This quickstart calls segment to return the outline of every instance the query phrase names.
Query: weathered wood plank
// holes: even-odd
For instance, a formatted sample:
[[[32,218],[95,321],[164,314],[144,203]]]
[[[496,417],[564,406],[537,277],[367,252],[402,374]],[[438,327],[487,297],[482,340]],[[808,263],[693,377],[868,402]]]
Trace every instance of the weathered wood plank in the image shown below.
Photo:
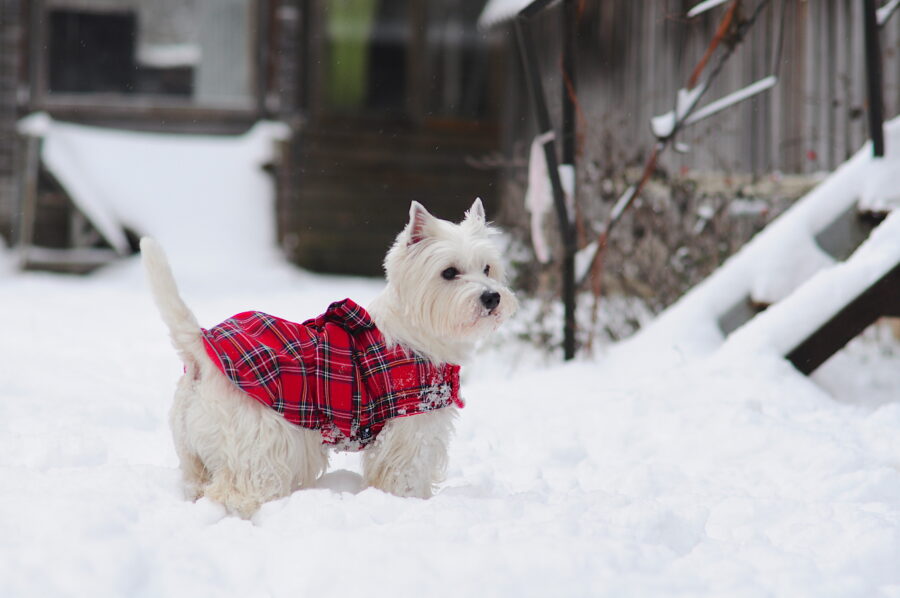
[[[900,316],[900,263],[891,270],[836,314],[820,328],[788,353],[787,358],[798,370],[807,375],[811,373],[851,340],[882,316]]]

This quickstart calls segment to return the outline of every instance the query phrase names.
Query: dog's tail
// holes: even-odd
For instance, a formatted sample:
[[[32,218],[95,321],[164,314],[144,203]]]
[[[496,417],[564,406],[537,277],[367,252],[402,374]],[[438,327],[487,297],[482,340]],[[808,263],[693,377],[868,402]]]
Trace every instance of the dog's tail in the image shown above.
[[[165,254],[159,244],[153,238],[143,237],[140,242],[142,260],[155,302],[165,323],[169,329],[173,344],[186,365],[192,365],[196,363],[197,356],[205,354],[201,329],[194,315],[181,298]]]

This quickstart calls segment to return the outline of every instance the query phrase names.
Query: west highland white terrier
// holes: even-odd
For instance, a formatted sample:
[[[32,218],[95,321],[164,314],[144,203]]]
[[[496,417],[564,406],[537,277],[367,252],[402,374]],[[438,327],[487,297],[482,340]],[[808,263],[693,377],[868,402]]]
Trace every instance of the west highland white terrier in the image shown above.
[[[181,298],[161,247],[149,237],[141,240],[141,250],[153,296],[186,370],[176,388],[170,423],[189,499],[210,498],[246,519],[262,504],[312,484],[328,467],[328,449],[365,451],[362,458],[364,483],[399,496],[429,498],[446,470],[448,445],[459,406],[459,365],[469,357],[478,341],[494,330],[516,310],[517,301],[505,284],[503,265],[479,198],[458,225],[437,218],[413,201],[409,221],[388,252],[384,264],[388,283],[366,311],[349,299],[333,303],[324,314],[300,324],[258,312],[243,312],[210,329],[203,329]]]

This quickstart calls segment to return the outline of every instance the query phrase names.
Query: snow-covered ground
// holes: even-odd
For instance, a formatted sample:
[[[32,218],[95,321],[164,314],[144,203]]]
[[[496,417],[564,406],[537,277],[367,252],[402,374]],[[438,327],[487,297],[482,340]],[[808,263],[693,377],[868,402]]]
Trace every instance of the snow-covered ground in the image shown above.
[[[583,363],[517,368],[512,358],[522,346],[495,349],[463,379],[467,406],[460,419],[447,481],[433,500],[402,499],[360,487],[356,455],[339,456],[320,486],[265,506],[251,522],[227,516],[213,503],[183,501],[166,416],[180,366],[147,294],[136,259],[85,278],[43,274],[5,275],[0,279],[0,302],[6,314],[0,355],[0,595],[7,597],[60,596],[271,596],[361,593],[377,596],[674,596],[900,596],[900,348],[885,331],[873,332],[816,375],[824,388],[802,377],[774,354],[744,355],[741,360],[685,358],[683,363],[659,367],[628,343]],[[213,323],[249,306],[299,320],[318,313],[331,301],[348,295],[365,303],[381,288],[379,281],[317,276],[275,267],[256,272],[254,285],[181,276],[183,291],[203,323]]]
[[[741,256],[633,339],[566,366],[514,339],[530,313],[527,308],[463,375],[464,409],[452,447],[448,478],[432,500],[403,499],[361,487],[357,455],[338,455],[318,487],[266,505],[250,522],[227,516],[214,503],[184,501],[166,417],[180,366],[149,297],[137,259],[132,258],[86,277],[14,272],[8,252],[0,250],[0,302],[5,314],[0,355],[0,596],[154,597],[359,595],[376,596],[900,596],[900,344],[885,326],[870,330],[807,380],[781,358],[778,331],[791,326],[791,314],[816,311],[829,283],[863,283],[898,253],[897,213],[882,234],[844,266],[816,262],[816,277],[725,342],[713,325],[719,308],[751,290],[758,268]],[[159,214],[136,223],[165,240],[184,296],[205,325],[251,307],[298,321],[318,314],[332,301],[348,296],[365,305],[381,289],[381,281],[314,275],[285,266],[258,240],[266,237],[268,214],[251,206],[260,199],[239,192],[218,215],[216,238],[232,241],[225,260],[204,242],[191,243],[190,227]],[[814,235],[804,207],[767,237],[778,240],[786,228]],[[192,214],[212,213],[223,199],[197,196]],[[869,168],[860,161],[854,176],[866,181]],[[749,251],[768,257],[758,241]],[[171,198],[156,209],[178,208]]]

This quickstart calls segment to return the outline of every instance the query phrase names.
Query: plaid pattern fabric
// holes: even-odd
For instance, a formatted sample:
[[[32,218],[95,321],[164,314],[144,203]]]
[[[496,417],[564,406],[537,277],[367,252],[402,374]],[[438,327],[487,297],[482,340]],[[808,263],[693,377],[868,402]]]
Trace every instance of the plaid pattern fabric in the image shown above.
[[[225,375],[242,390],[258,401],[273,408],[292,423],[321,432],[325,442],[346,450],[359,450],[374,439],[389,419],[423,413],[451,405],[464,406],[459,394],[459,365],[436,365],[398,347],[387,349],[382,335],[367,312],[349,299],[332,303],[324,314],[299,324],[259,312],[243,312],[203,332],[207,353]]]

